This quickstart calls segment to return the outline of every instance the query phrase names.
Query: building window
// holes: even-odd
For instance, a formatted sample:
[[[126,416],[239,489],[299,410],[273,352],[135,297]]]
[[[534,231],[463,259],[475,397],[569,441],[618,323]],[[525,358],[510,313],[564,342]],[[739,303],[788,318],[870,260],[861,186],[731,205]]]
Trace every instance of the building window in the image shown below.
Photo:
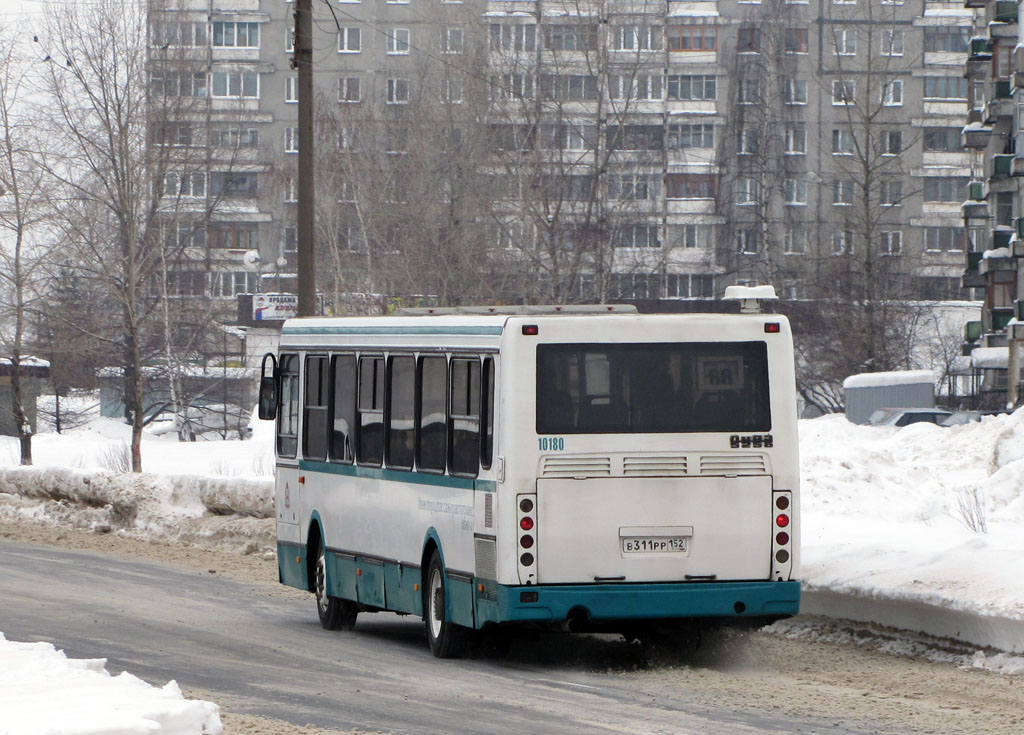
[[[709,299],[713,297],[714,277],[708,274],[666,274],[665,279],[665,297],[672,299],[700,298]]]
[[[960,26],[940,25],[938,26],[925,26],[924,31],[924,51],[929,52],[954,52],[961,53],[966,51],[972,32],[971,26]]]
[[[936,202],[959,203],[964,201],[966,197],[966,190],[968,181],[968,177],[925,177],[923,196],[925,202]]]
[[[298,199],[297,188],[297,177],[289,175],[284,179],[284,203],[297,203]]]
[[[855,100],[855,82],[852,80],[833,80],[832,85],[832,105],[851,105]]]
[[[899,155],[902,151],[902,130],[888,130],[883,132],[883,155]]]
[[[578,24],[554,24],[545,26],[545,47],[552,51],[575,51],[594,50],[597,46],[597,25],[580,23]]]
[[[298,79],[297,75],[290,75],[285,78],[285,103],[298,103]]]
[[[857,51],[857,31],[853,28],[838,29],[833,31],[835,55],[848,56],[856,55]]]
[[[536,26],[532,24],[520,25],[490,23],[489,46],[491,51],[497,51],[528,52],[536,50]]]
[[[804,54],[808,53],[808,28],[787,28],[785,32],[784,47],[785,52],[792,54]]]
[[[759,153],[760,148],[761,132],[758,128],[747,126],[740,130],[738,153],[747,155]]]
[[[757,77],[748,79],[740,79],[738,85],[738,104],[760,104],[761,100],[759,79]]]
[[[212,172],[210,176],[210,187],[212,195],[227,198],[250,198],[258,195],[258,174],[242,172]]]
[[[749,255],[753,255],[759,253],[759,231],[752,227],[746,227],[736,230],[736,237],[737,253]]]
[[[617,246],[623,248],[660,248],[661,244],[660,239],[660,227],[657,225],[626,225],[620,230],[620,234]]]
[[[155,21],[152,25],[152,45],[159,48],[170,47],[188,47],[193,48],[206,46],[208,42],[207,32],[208,28],[206,21]]]
[[[608,99],[623,100],[662,100],[662,77],[658,74],[639,74],[633,75],[625,74],[621,75],[613,74],[608,76]]]
[[[902,56],[904,52],[904,31],[897,29],[882,29],[881,38],[882,47],[881,51],[883,56]]]
[[[961,253],[965,251],[966,242],[965,231],[963,227],[926,227],[924,240],[926,252],[950,252]]]
[[[787,105],[806,105],[808,101],[808,93],[807,80],[787,78],[784,85],[784,100]]]
[[[667,95],[669,100],[716,100],[717,77],[712,75],[668,75],[667,80]]]
[[[259,146],[259,132],[257,128],[218,127],[211,130],[211,143],[212,147],[235,148],[255,148]]]
[[[654,175],[646,174],[631,174],[612,175],[609,179],[609,198],[613,200],[633,201],[644,200],[657,200],[660,195],[660,179]]]
[[[879,241],[880,252],[884,255],[891,256],[900,255],[902,250],[902,231],[882,231],[880,234],[880,243]]]
[[[713,199],[717,190],[717,176],[710,174],[687,174],[668,174],[665,179],[666,199]]]
[[[808,238],[806,229],[801,228],[788,228],[784,234],[784,254],[789,255],[801,255],[806,254]]]
[[[755,53],[759,52],[760,42],[760,29],[755,27],[739,27],[737,34],[737,52],[742,53]]]
[[[672,246],[676,248],[693,249],[706,249],[714,246],[714,225],[706,224],[683,224],[681,225],[668,225],[668,230]]]
[[[853,204],[855,187],[853,180],[838,179],[833,182],[833,205],[840,206],[845,206]]]
[[[387,104],[408,104],[410,97],[410,89],[409,80],[400,78],[388,78],[386,81],[386,100]]]
[[[338,81],[338,102],[343,103],[357,103],[361,101],[360,90],[360,77],[341,77]]]
[[[258,249],[258,224],[252,223],[212,222],[209,226],[209,244],[211,248],[219,249],[248,250]]]
[[[410,31],[407,29],[393,29],[391,32],[386,34],[386,45],[387,53],[393,55],[404,55],[409,53],[410,47]]]
[[[611,32],[611,49],[615,51],[660,50],[660,28],[652,26],[635,25],[613,26]]]
[[[750,205],[757,204],[760,191],[759,182],[755,179],[748,177],[739,177],[735,182],[735,203],[738,205]]]
[[[832,129],[832,151],[833,155],[852,155],[855,151],[855,139],[852,131],[845,129]]]
[[[785,205],[807,205],[807,193],[808,189],[806,180],[797,178],[787,178],[784,183]]]
[[[962,151],[960,137],[961,128],[935,127],[930,128],[925,128],[923,138],[923,150],[927,152],[958,152]]]
[[[213,98],[230,99],[259,99],[259,76],[258,72],[224,71],[214,71],[212,75],[212,94]]]
[[[666,39],[669,52],[713,51],[717,49],[717,27],[713,18],[692,17],[683,23],[666,26]]]
[[[854,250],[854,236],[852,230],[839,230],[832,233],[831,244],[831,251],[832,255],[838,256],[846,254],[853,254]]]
[[[463,100],[463,89],[462,80],[455,78],[449,78],[444,81],[444,88],[442,102],[454,104],[460,104]]]
[[[339,38],[338,49],[339,53],[359,53],[361,49],[360,27],[343,27],[339,32]]]
[[[666,148],[670,150],[680,150],[690,148],[714,148],[714,125],[710,123],[697,123],[693,124],[674,124],[669,126]]]
[[[967,79],[963,77],[930,76],[924,78],[924,99],[967,101]]]
[[[239,294],[250,293],[256,293],[258,274],[251,271],[237,271],[235,272],[216,272],[210,273],[210,296],[216,298],[232,298]]]
[[[164,176],[163,196],[195,198],[206,197],[206,174],[202,172],[193,172],[191,173],[169,173]]]
[[[225,22],[215,21],[212,25],[212,46],[217,47],[248,48],[259,48],[259,24],[252,22]]]
[[[461,54],[463,50],[463,28],[449,28],[445,29],[442,35],[442,52],[446,54]]]
[[[802,155],[806,154],[806,127],[802,124],[788,125],[785,128],[785,153],[791,155]]]
[[[884,206],[890,207],[895,206],[901,206],[903,197],[902,194],[902,180],[898,179],[887,179],[880,182],[880,203]]]
[[[152,95],[172,98],[195,97],[201,98],[207,96],[207,74],[203,72],[153,72],[150,81]]]
[[[289,28],[285,35],[286,40],[285,45],[285,52],[291,54],[289,53],[294,53],[295,41],[295,33],[294,28]]]
[[[882,94],[882,101],[884,106],[902,106],[903,102],[903,80],[890,80],[883,85]]]
[[[299,127],[286,127],[285,132],[285,153],[297,153],[299,150]]]

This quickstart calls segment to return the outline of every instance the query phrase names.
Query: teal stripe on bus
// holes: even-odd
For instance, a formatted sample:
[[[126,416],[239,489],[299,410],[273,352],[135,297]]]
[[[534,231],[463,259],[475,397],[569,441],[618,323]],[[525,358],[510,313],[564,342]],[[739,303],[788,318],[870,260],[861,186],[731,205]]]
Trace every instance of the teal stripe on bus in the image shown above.
[[[461,489],[474,489],[486,492],[494,492],[497,484],[492,480],[454,477],[427,473],[343,464],[305,460],[299,460],[299,470],[309,472],[315,472],[367,479],[371,479]]]
[[[503,326],[480,326],[476,327],[466,326],[402,326],[380,327],[376,326],[358,327],[322,327],[295,326],[283,328],[283,333],[291,336],[312,335],[431,335],[501,335],[503,331]]]

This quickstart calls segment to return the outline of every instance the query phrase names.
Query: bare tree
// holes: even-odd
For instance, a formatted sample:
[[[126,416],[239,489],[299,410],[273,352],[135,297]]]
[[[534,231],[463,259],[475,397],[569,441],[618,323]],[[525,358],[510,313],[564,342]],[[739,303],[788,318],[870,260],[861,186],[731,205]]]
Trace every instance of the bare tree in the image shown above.
[[[28,117],[18,117],[19,100],[26,87],[24,62],[17,56],[14,38],[6,32],[0,40],[0,231],[6,236],[0,246],[0,284],[3,288],[0,304],[6,323],[0,337],[11,363],[11,414],[19,441],[21,464],[32,465],[32,428],[26,408],[25,372],[22,364],[30,314],[38,296],[37,286],[45,253],[40,232],[45,216],[43,204],[46,183],[34,152],[40,143],[34,136],[35,127]]]

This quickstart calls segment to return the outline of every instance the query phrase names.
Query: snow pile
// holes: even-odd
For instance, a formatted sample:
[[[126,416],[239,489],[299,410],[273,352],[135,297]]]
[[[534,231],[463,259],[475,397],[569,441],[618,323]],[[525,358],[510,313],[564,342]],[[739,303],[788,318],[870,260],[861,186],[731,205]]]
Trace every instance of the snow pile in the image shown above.
[[[159,689],[126,672],[112,677],[105,669],[106,659],[69,659],[49,643],[21,643],[8,641],[0,632],[0,735],[66,735],[81,733],[102,733],[106,735],[218,735],[223,732],[218,706],[210,702],[185,699],[174,680]]]
[[[1024,410],[1010,416],[986,417],[980,422],[945,428],[921,422],[902,428],[855,426],[841,416],[829,416],[800,423],[803,506],[803,575],[810,587],[870,597],[914,601],[982,615],[1024,620]]]

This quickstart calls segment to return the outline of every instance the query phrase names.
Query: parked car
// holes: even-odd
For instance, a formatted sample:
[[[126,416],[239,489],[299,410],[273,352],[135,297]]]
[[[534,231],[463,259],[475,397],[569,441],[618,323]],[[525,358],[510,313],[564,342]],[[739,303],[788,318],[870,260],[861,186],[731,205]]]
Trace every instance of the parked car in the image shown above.
[[[878,426],[891,426],[902,427],[911,424],[924,422],[944,426],[949,418],[953,416],[953,412],[943,408],[883,408],[875,410],[868,419],[868,424]]]
[[[189,407],[184,416],[179,417],[184,435],[190,439],[208,439],[237,438],[247,439],[251,437],[250,413],[233,404],[206,404],[201,406],[195,405]],[[177,433],[173,410],[164,409],[147,423],[144,431],[155,436],[160,436]]]

